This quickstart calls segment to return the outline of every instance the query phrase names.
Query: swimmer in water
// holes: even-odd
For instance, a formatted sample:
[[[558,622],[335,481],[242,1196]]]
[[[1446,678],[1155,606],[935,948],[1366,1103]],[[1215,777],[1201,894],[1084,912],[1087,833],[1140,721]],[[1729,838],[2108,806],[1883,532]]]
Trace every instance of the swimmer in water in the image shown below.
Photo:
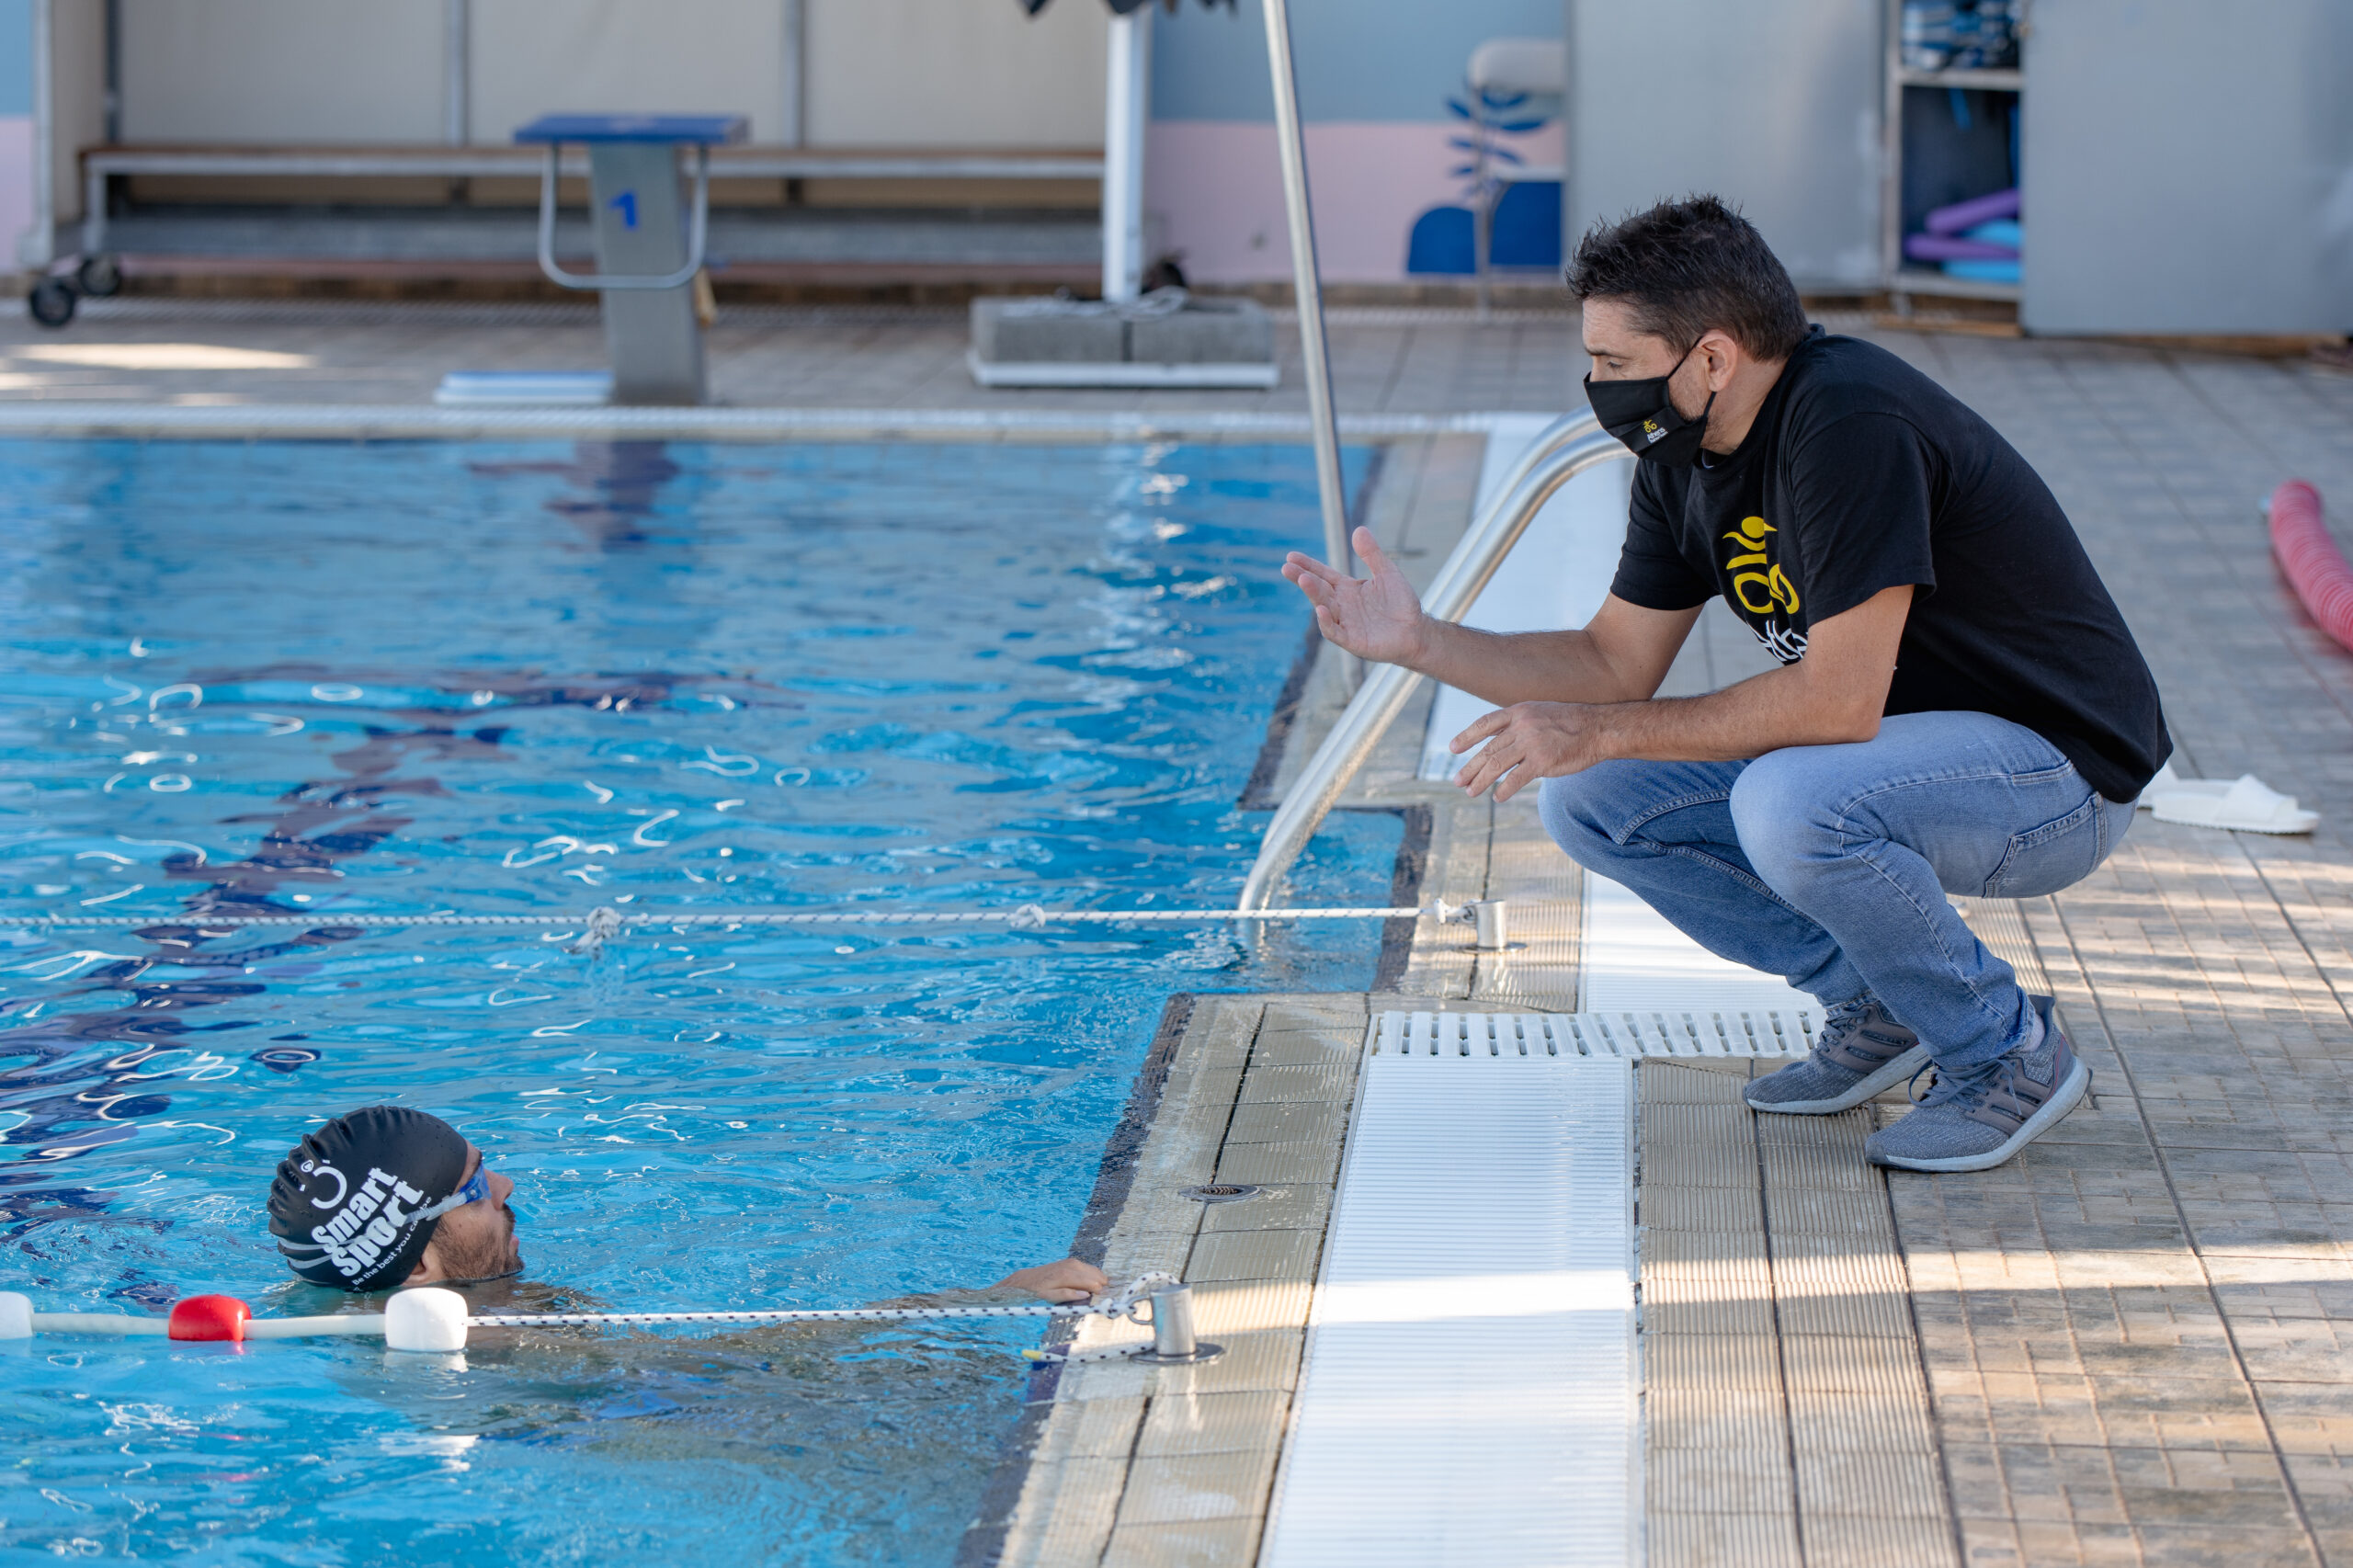
[[[509,1200],[514,1181],[489,1169],[481,1152],[445,1120],[405,1107],[368,1107],[332,1119],[312,1132],[280,1163],[268,1197],[269,1227],[294,1273],[308,1282],[356,1293],[388,1291],[410,1286],[478,1285],[517,1276],[524,1267]],[[1110,1284],[1101,1270],[1073,1257],[1013,1272],[989,1292],[1026,1292],[1059,1305],[1085,1301]]]

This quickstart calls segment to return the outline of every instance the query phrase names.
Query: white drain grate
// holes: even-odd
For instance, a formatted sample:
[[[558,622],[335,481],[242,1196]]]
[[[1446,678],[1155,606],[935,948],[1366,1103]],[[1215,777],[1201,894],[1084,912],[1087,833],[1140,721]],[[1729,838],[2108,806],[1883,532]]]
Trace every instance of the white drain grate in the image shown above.
[[[1554,1568],[1627,1563],[1635,1558],[1631,1142],[1632,1075],[1620,1058],[1551,1048],[1541,1016],[1385,1014],[1370,1032],[1359,1099],[1311,1317],[1306,1355],[1261,1568]],[[1486,1051],[1438,1048],[1457,1017],[1476,1020]]]
[[[1582,1057],[1608,1059],[1789,1058],[1804,1056],[1811,1049],[1819,1013],[1812,1007],[1766,1011],[1716,1012],[1581,1012],[1577,1014],[1383,1012],[1373,1022],[1370,1047],[1376,1054]]]

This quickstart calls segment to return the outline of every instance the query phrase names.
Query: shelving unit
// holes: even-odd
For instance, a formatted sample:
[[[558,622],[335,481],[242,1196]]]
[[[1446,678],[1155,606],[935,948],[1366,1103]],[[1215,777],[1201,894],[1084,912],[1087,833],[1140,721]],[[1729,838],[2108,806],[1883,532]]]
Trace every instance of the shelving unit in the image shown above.
[[[1933,72],[1906,70],[1898,65],[1893,72],[1904,86],[1955,87],[1999,91],[2020,91],[2024,85],[2024,72],[2018,69],[1959,69]]]
[[[1924,118],[1911,95],[1928,90],[1984,95],[1979,101],[2002,134],[2001,156],[2015,165],[2020,150],[2009,144],[2008,110],[2021,103],[2025,86],[2024,69],[1958,69],[1930,72],[1905,68],[1902,57],[1902,0],[1885,0],[1881,180],[1882,276],[1895,310],[1908,314],[1912,296],[2018,301],[2022,296],[2021,285],[1953,278],[1935,267],[1908,263],[1902,253],[1904,237],[1931,208],[2001,187],[1999,182],[1924,195],[1936,185],[1938,170],[1922,167],[1930,151],[1916,133],[1907,136],[1908,123]],[[1992,135],[1976,134],[1971,146],[1966,132],[1938,151],[1938,161],[1958,168],[1990,165]]]

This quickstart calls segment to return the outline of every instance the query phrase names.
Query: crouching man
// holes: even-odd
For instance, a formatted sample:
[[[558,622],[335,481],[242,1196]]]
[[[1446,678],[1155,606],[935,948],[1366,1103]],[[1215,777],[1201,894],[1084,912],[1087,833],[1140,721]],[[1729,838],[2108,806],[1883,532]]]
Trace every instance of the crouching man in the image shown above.
[[[268,1195],[269,1227],[294,1273],[312,1283],[356,1293],[387,1291],[408,1286],[479,1284],[519,1275],[524,1266],[509,1199],[514,1181],[488,1168],[481,1151],[445,1120],[408,1108],[382,1104],[345,1114],[314,1130],[280,1163]],[[979,1295],[1028,1294],[1060,1304],[1081,1302],[1108,1287],[1108,1278],[1092,1266],[1068,1258],[1015,1272]]]
[[[1359,581],[1295,552],[1283,570],[1313,600],[1324,636],[1358,656],[1404,665],[1500,705],[1454,739],[1464,789],[1505,800],[1537,782],[1547,831],[1581,865],[1631,887],[1678,928],[1719,956],[1782,976],[1825,1005],[1825,1021],[1812,1057],[1750,1083],[1746,1101],[1758,1112],[1827,1115],[1859,1104],[1935,1066],[1925,1098],[1866,1145],[1872,1163],[1924,1172],[1980,1170],[2004,1163],[2074,1108],[2091,1078],[2051,1013],[1972,933],[1944,896],[2032,897],[2068,887],[2100,865],[2131,824],[2134,800],[2172,750],[2152,674],[2064,514],[2035,472],[1984,420],[1889,352],[1810,326],[1790,278],[1753,226],[1711,197],[1662,205],[1586,235],[1571,264],[1596,415],[1640,457],[1620,563],[1604,608],[1583,630],[1498,636],[1432,620],[1366,530],[1355,536],[1371,575]],[[1722,597],[1781,667],[1703,698],[1659,700],[1654,695],[1705,602]]]

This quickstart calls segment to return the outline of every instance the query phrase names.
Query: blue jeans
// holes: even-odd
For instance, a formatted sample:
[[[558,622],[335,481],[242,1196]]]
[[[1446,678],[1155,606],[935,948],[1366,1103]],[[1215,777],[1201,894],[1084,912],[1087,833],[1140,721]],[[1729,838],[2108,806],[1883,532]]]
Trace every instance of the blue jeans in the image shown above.
[[[1954,1073],[1980,1066],[2027,1042],[2037,1025],[2011,969],[1979,942],[1944,896],[2032,897],[2075,884],[2101,864],[2132,823],[2132,804],[2104,801],[2052,744],[2025,727],[1982,713],[1954,711],[1886,717],[1870,743],[1786,748],[1747,762],[1614,761],[1541,783],[1540,805],[1546,830],[1578,864],[1631,887],[1676,926],[1718,956],[1773,973],[1832,1006],[1869,994],[1919,1036],[1939,1065]]]

